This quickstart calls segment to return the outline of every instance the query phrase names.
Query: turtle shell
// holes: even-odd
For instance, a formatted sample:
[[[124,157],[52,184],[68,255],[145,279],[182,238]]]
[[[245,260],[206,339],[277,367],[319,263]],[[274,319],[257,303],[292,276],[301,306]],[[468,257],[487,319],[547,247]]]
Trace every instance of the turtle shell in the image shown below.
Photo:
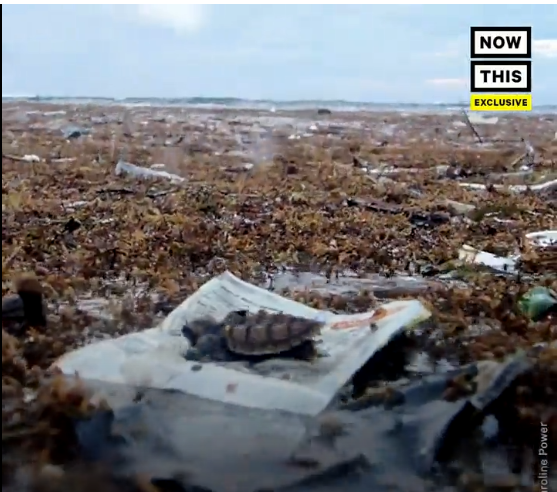
[[[261,310],[254,314],[248,314],[240,318],[236,317],[233,321],[227,317],[223,332],[223,336],[228,348],[232,352],[243,355],[269,355],[285,352],[299,346],[321,332],[323,323],[305,318],[279,313],[271,313]]]

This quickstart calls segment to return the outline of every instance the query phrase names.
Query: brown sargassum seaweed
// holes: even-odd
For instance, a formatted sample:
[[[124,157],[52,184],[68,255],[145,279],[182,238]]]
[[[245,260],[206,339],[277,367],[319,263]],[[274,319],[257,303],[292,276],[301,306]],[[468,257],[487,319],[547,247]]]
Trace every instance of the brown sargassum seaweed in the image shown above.
[[[235,317],[240,320],[235,323],[227,318],[224,323],[223,335],[229,350],[238,354],[253,355],[267,355],[284,352],[296,347],[320,333],[324,323],[315,320],[279,313],[270,313],[260,309],[257,313],[248,314],[244,317]]]
[[[556,289],[554,248],[528,250],[519,238],[526,232],[554,229],[557,218],[554,198],[532,191],[520,194],[490,187],[481,193],[461,187],[459,181],[487,182],[490,173],[508,172],[515,157],[524,152],[523,144],[503,141],[477,146],[465,131],[453,132],[454,115],[384,114],[335,114],[335,119],[349,121],[345,137],[317,135],[299,140],[287,140],[290,130],[273,129],[273,156],[247,171],[240,166],[246,158],[231,155],[239,147],[229,134],[236,116],[228,110],[219,114],[224,130],[201,131],[200,141],[167,147],[163,136],[199,133],[198,120],[185,122],[145,118],[145,112],[161,114],[158,108],[135,110],[128,108],[38,105],[18,102],[18,110],[3,103],[3,223],[2,256],[3,296],[20,292],[10,281],[23,271],[36,270],[49,308],[47,329],[22,317],[23,300],[20,294],[3,306],[3,484],[23,461],[19,453],[25,451],[25,461],[65,464],[73,458],[75,439],[63,437],[70,428],[59,414],[81,412],[81,400],[71,391],[54,390],[45,380],[54,360],[89,341],[91,334],[114,337],[157,324],[158,311],[149,296],[139,296],[130,309],[126,300],[132,289],[145,287],[175,307],[208,279],[227,270],[250,283],[261,283],[261,272],[274,273],[282,264],[299,271],[353,272],[391,276],[410,268],[450,266],[464,243],[498,255],[511,255],[520,248],[526,275],[501,277],[468,267],[465,282],[423,292],[421,299],[434,315],[417,344],[429,356],[463,364],[479,360],[502,360],[519,350],[554,342],[534,357],[540,362],[534,379],[520,384],[507,408],[523,424],[509,426],[515,440],[539,447],[539,421],[549,422],[549,429],[557,428],[547,412],[556,408],[557,356],[555,318],[533,322],[516,309],[516,300],[536,284]],[[517,118],[507,115],[485,133],[525,134],[538,153],[534,176],[553,173],[557,157],[550,117]],[[344,313],[365,312],[376,304],[377,291],[348,296],[293,289],[284,295],[311,307]],[[92,116],[116,115],[115,122],[97,126],[89,138],[69,143],[62,132],[52,132],[42,112],[61,109],[75,124],[87,124]],[[183,185],[113,175],[118,155],[126,153],[130,162],[146,167],[161,162],[188,180]],[[78,300],[92,297],[109,298],[116,311],[114,323],[105,323],[78,308]],[[400,176],[377,177],[351,165],[353,154],[372,167],[379,163],[402,169]],[[451,221],[412,221],[408,210],[426,214],[451,212]],[[383,137],[383,122],[405,128],[404,139]],[[31,130],[17,115],[32,108],[37,125]],[[36,154],[45,162],[24,163],[7,155]],[[84,489],[94,483],[89,465],[78,484]],[[459,171],[459,176],[438,176],[437,165]],[[365,118],[366,132],[351,129],[356,118]],[[26,399],[29,392],[41,392],[37,406]],[[226,344],[224,335],[215,335],[217,349]],[[393,298],[416,297],[416,293],[396,293]],[[124,133],[120,115],[130,116]],[[423,168],[423,173],[405,172],[405,168]],[[25,319],[32,329],[17,329]],[[13,423],[22,429],[16,440]],[[551,450],[557,441],[552,429]],[[76,489],[75,483],[59,490]]]

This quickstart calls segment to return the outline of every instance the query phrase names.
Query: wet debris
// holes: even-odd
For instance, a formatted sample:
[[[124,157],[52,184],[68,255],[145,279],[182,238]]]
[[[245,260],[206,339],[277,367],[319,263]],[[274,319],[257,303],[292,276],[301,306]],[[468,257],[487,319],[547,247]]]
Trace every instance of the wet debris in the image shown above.
[[[548,288],[537,286],[528,291],[519,301],[519,306],[522,312],[534,321],[539,321],[539,320],[549,316],[555,317],[557,314],[557,294]]]
[[[98,490],[223,490],[232,483],[239,490],[303,490],[335,487],[349,490],[423,489],[424,485],[477,491],[530,486],[544,475],[530,455],[539,447],[540,422],[547,423],[548,443],[556,448],[554,273],[555,245],[533,245],[522,239],[530,231],[550,231],[555,222],[554,120],[536,116],[518,119],[509,114],[490,120],[469,115],[470,126],[455,114],[348,113],[335,110],[335,122],[315,120],[317,111],[264,111],[65,105],[20,101],[3,105],[3,486],[22,482],[30,490],[64,490],[90,486]],[[311,307],[342,314],[373,310],[381,298],[420,298],[434,316],[407,340],[389,346],[343,387],[328,414],[341,425],[325,425],[277,413],[241,413],[234,404],[219,410],[170,391],[154,392],[145,381],[141,398],[100,403],[91,396],[90,383],[73,385],[52,375],[51,364],[78,346],[155,326],[157,308],[170,310],[224,270],[257,284],[274,271],[274,290]],[[11,279],[33,269],[43,287],[47,327],[37,317],[43,308],[30,311]],[[442,359],[452,367],[448,374],[403,370],[411,353],[425,353],[436,369]],[[477,251],[512,261],[512,273],[458,258],[463,245],[471,245],[466,258],[478,257]],[[307,437],[311,444],[294,464],[289,461]],[[139,388],[122,386],[112,393],[131,391],[136,397]],[[142,412],[123,412],[128,403]],[[202,376],[207,366],[202,369],[186,375]],[[518,349],[528,357],[514,359]],[[243,155],[237,155],[240,134]],[[255,150],[264,141],[270,148]],[[99,314],[98,298],[106,311]]]
[[[133,477],[140,468],[146,476],[179,481],[182,487],[196,486],[208,490],[221,490],[223,479],[212,472],[209,464],[220,463],[228,483],[241,484],[248,490],[302,490],[335,484],[351,490],[363,483],[370,487],[395,480],[398,472],[404,471],[407,481],[417,483],[427,475],[433,483],[458,486],[473,481],[493,486],[519,480],[523,484],[533,483],[535,475],[524,476],[514,462],[516,452],[507,446],[508,426],[514,422],[505,408],[520,392],[526,378],[531,377],[536,369],[525,357],[518,355],[501,364],[476,365],[445,375],[429,375],[421,381],[400,386],[401,401],[394,407],[359,408],[357,412],[330,410],[315,419],[307,421],[279,413],[263,413],[194,401],[187,404],[179,395],[149,391],[140,403],[114,411],[102,411],[89,420],[80,420],[77,426],[81,447],[98,463],[119,463],[124,475]],[[218,422],[226,428],[242,429],[245,440],[236,442],[236,449],[248,462],[242,465],[236,454],[225,450],[235,437],[227,433],[220,435],[220,452],[215,453],[209,444],[197,452],[204,457],[195,459],[184,443],[196,442],[204,433],[199,430]],[[463,375],[481,381],[471,396],[448,402],[443,400],[444,390],[452,379]],[[194,421],[196,426],[175,427],[176,436],[160,439],[167,433],[157,431],[150,422],[157,420],[176,426],[184,409],[188,408],[188,421]],[[498,432],[485,434],[482,426],[491,415],[496,419]],[[164,455],[164,465],[148,458],[154,448]],[[490,464],[502,451],[507,464]],[[480,451],[473,466],[469,456]],[[259,466],[248,471],[247,466],[255,464]],[[488,439],[491,443],[487,447],[481,443]],[[178,479],[178,468],[185,476]],[[255,438],[264,429],[265,436]],[[203,463],[210,455],[215,459]],[[275,472],[282,467],[282,473]]]
[[[66,139],[71,140],[77,139],[82,136],[91,134],[89,129],[73,126],[69,126],[71,127],[66,128],[63,130],[63,134]]]

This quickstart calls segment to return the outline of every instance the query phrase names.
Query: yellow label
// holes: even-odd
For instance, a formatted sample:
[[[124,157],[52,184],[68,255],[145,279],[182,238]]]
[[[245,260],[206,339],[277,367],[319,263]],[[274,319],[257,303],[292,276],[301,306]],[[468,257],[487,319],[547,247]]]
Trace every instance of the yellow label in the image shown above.
[[[472,94],[470,101],[470,111],[532,111],[532,98],[531,94],[515,95],[488,95]]]

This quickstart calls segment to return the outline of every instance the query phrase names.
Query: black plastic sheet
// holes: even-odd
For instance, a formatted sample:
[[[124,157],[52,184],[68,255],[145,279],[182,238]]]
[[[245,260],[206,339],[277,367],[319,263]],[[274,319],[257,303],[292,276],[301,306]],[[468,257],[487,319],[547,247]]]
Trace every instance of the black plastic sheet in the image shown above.
[[[445,472],[462,442],[466,442],[481,425],[490,408],[519,375],[530,367],[525,358],[518,358],[502,366],[483,394],[453,402],[445,401],[442,397],[451,374],[429,376],[401,390],[399,403],[391,408],[376,406],[355,411],[331,409],[326,415],[313,419],[290,414],[247,409],[194,398],[180,393],[147,389],[137,403],[136,389],[100,385],[116,410],[98,413],[92,420],[77,422],[76,428],[84,460],[106,464],[116,476],[148,475],[163,490],[254,491],[322,491],[335,490],[354,491],[421,490],[442,482],[447,487],[451,479]],[[477,369],[473,366],[462,370],[473,374]]]

